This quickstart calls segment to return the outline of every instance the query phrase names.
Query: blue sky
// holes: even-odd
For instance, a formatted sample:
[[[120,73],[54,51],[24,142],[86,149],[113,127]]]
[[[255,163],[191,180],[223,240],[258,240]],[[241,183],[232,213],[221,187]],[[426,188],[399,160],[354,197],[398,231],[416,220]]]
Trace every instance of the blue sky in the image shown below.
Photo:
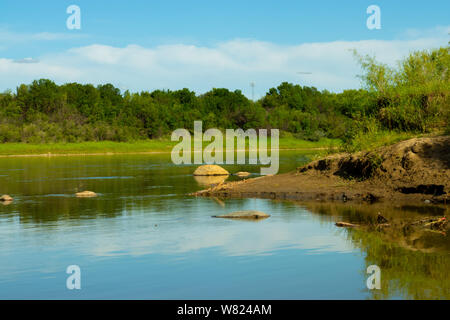
[[[333,1],[257,1],[249,0],[207,1],[203,0],[179,1],[163,1],[47,0],[22,2],[2,0],[0,4],[0,74],[0,90],[13,89],[20,83],[45,76],[61,83],[74,81],[95,83],[110,82],[125,90],[176,89],[186,87],[202,92],[214,87],[240,89],[249,96],[249,82],[255,82],[257,97],[283,80],[335,91],[360,86],[355,76],[359,71],[349,51],[354,48],[363,53],[375,54],[381,61],[392,64],[412,50],[433,48],[448,43],[450,1],[439,0],[421,1],[371,1],[355,0]],[[67,8],[71,3],[81,7],[81,30],[70,30],[66,28]],[[366,8],[373,3],[381,8],[381,30],[368,30]],[[297,72],[312,72],[310,76],[297,74]],[[25,58],[36,63],[19,63]]]

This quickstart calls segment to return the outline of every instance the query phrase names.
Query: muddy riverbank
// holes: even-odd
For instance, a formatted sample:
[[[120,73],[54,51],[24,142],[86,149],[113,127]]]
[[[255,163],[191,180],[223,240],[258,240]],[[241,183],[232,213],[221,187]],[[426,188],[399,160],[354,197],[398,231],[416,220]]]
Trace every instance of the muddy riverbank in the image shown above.
[[[211,186],[211,188],[194,193],[195,196],[205,196],[227,198],[243,197],[256,198],[286,199],[308,201],[352,201],[373,203],[378,202],[413,203],[436,203],[447,204],[450,199],[450,136],[418,138],[403,141],[388,147],[383,147],[370,152],[361,152],[354,154],[336,154],[300,167],[294,172],[272,176],[259,177],[232,182],[226,182]]]

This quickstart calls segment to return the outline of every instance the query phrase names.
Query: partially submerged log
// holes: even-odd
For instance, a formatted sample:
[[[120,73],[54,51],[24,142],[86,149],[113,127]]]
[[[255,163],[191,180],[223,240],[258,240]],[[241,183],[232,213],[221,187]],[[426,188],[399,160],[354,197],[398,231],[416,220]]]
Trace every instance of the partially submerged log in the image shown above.
[[[338,227],[349,227],[351,228],[360,227],[360,225],[344,222],[337,222],[334,224]]]
[[[75,194],[77,198],[78,197],[83,197],[81,198],[88,197],[97,197],[97,194],[95,192],[89,191],[82,191],[84,192],[79,192]]]
[[[226,214],[217,216],[213,216],[211,217],[218,218],[241,219],[262,219],[270,217],[270,215],[259,211],[251,210],[247,210],[249,211],[239,211]]]
[[[432,230],[445,230],[445,229],[447,225],[447,221],[445,217],[443,217],[431,222],[426,223],[425,222],[424,227],[429,228]]]
[[[428,218],[406,223],[403,227],[419,227],[431,230],[445,231],[447,227],[448,221],[445,216],[440,218]],[[377,219],[377,223],[372,225],[371,223],[365,224],[356,224],[345,222],[337,222],[334,224],[338,227],[350,227],[348,228],[362,227],[366,226],[367,227],[374,226],[378,229],[386,228],[387,227],[391,227],[390,223],[384,222],[388,220],[379,214],[378,213]]]
[[[241,177],[246,177],[251,175],[251,173],[247,172],[239,172],[235,173],[236,176]]]

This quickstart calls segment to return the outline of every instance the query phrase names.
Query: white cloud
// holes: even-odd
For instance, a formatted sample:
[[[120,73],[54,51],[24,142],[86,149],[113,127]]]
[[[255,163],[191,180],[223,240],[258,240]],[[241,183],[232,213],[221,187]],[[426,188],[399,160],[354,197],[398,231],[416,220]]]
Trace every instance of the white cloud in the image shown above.
[[[177,89],[186,87],[199,92],[204,92],[214,87],[225,87],[231,89],[242,89],[248,96],[250,92],[249,83],[255,81],[257,97],[263,95],[268,89],[286,81],[337,91],[348,88],[358,88],[360,84],[356,76],[360,71],[350,50],[355,49],[361,53],[375,55],[379,61],[392,65],[413,50],[434,48],[448,44],[448,27],[439,27],[433,32],[416,32],[415,35],[426,35],[422,37],[412,37],[413,31],[408,31],[409,36],[402,40],[372,40],[305,43],[294,45],[279,45],[272,43],[252,40],[238,39],[207,47],[182,44],[164,45],[148,48],[137,45],[119,47],[97,44],[71,49],[59,53],[38,57],[40,62],[31,64],[18,64],[10,59],[0,59],[0,89],[14,88],[21,83],[26,83],[39,78],[50,78],[60,83],[73,81],[98,84],[108,82],[132,91],[162,89]],[[312,73],[301,75],[299,71]],[[39,36],[50,39],[52,36]]]
[[[35,59],[28,57],[27,58],[19,59],[12,61],[15,63],[39,63],[39,60],[37,59]]]
[[[85,34],[75,33],[53,33],[49,32],[29,33],[23,33],[13,32],[9,30],[5,29],[0,29],[0,42],[4,42],[4,47],[16,43],[26,43],[32,41],[51,41],[68,40],[89,37]]]
[[[56,63],[52,63],[52,61],[43,61],[41,60],[35,63],[17,63],[16,60],[6,59],[0,58],[0,73],[2,76],[0,82],[0,88],[5,89],[13,89],[22,83],[29,83],[34,80],[41,78],[47,78],[52,79],[58,82],[65,82],[70,81],[70,77],[79,78],[84,74],[76,68],[66,65]]]
[[[450,26],[435,26],[437,27],[426,29],[408,29],[401,35],[408,38],[419,38],[430,37],[434,37],[437,35],[446,35],[450,34]]]

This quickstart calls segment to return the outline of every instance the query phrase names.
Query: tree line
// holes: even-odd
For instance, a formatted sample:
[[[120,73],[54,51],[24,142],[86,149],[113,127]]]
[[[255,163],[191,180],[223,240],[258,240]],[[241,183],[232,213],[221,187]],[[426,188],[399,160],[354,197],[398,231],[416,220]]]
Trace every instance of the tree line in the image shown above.
[[[178,128],[193,129],[194,120],[203,120],[203,128],[256,128],[279,128],[283,134],[314,141],[322,137],[339,138],[348,141],[362,133],[370,133],[372,129],[423,132],[449,129],[450,108],[449,97],[450,88],[449,73],[450,62],[449,46],[438,49],[411,53],[395,69],[379,63],[372,57],[356,55],[364,72],[361,78],[365,87],[336,93],[285,82],[270,90],[258,101],[249,100],[238,90],[232,91],[222,88],[215,88],[203,94],[198,94],[188,89],[143,91],[138,93],[122,92],[111,84],[98,85],[71,83],[59,85],[48,79],[35,80],[30,84],[22,84],[16,88],[15,92],[9,91],[0,94],[0,142],[49,143],[53,142],[114,141],[128,141],[161,138],[165,137]]]

